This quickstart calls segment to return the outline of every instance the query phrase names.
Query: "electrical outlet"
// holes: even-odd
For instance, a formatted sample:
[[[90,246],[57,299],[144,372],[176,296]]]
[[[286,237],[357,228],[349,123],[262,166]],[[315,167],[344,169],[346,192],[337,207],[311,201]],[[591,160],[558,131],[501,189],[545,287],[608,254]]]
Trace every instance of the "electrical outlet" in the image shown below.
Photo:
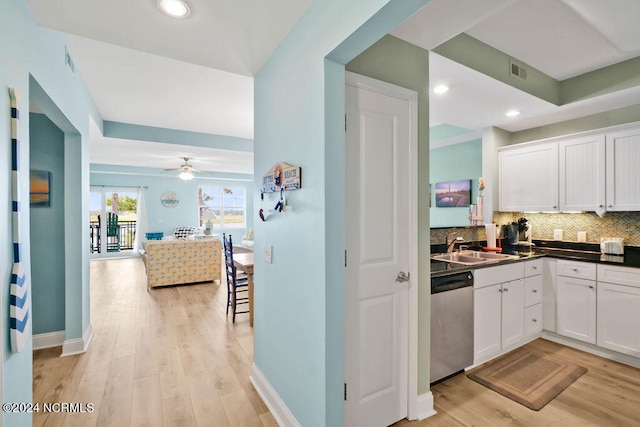
[[[586,242],[586,232],[584,231],[578,231],[577,234],[577,241],[580,242]]]
[[[554,229],[553,234],[554,241],[555,240],[562,240],[563,238],[563,230],[561,229]]]
[[[266,263],[272,263],[272,250],[273,248],[271,244],[265,244],[264,247],[264,258]]]

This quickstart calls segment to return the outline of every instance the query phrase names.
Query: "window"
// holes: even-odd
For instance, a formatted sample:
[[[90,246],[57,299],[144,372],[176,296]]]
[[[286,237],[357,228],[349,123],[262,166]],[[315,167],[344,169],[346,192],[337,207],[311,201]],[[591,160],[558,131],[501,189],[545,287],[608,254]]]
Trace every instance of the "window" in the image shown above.
[[[214,186],[199,186],[198,194],[199,204],[199,222],[200,226],[206,226],[208,221],[212,222],[213,228],[246,228],[246,188],[226,188]]]

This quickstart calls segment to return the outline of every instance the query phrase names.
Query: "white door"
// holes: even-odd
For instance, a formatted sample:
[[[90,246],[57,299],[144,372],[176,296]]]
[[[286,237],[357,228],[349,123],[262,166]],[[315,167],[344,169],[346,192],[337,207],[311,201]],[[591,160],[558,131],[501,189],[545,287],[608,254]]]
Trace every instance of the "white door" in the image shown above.
[[[637,171],[640,160],[640,128],[606,134],[606,195],[608,211],[640,211],[640,175]]]
[[[413,96],[414,101],[397,98],[393,90],[381,92],[372,88],[356,87],[348,83],[346,87],[346,195],[345,348],[345,379],[346,385],[345,426],[386,426],[408,416],[408,352],[409,288],[411,282],[397,278],[401,272],[414,279],[416,272],[409,272],[411,252],[411,225],[415,218],[411,211],[411,165],[415,164],[416,154],[411,152],[415,126],[415,93],[398,87],[399,93]]]
[[[500,211],[507,212],[538,211],[558,211],[558,149],[556,143],[545,143],[505,149],[499,152],[499,199]]]
[[[596,296],[595,281],[569,277],[559,276],[557,283],[557,333],[572,338],[594,344],[596,343]]]
[[[640,287],[628,286],[599,282],[597,290],[597,345],[603,347],[636,357],[640,357]]]
[[[584,137],[570,138],[559,143],[559,207],[561,211],[595,211],[604,210],[605,200],[605,135],[599,134]]]
[[[506,348],[520,342],[524,339],[524,282],[521,278],[502,284],[502,347]]]
[[[501,338],[502,288],[501,284],[496,284],[474,290],[474,363],[479,363],[485,361],[490,356],[499,352],[501,348]]]

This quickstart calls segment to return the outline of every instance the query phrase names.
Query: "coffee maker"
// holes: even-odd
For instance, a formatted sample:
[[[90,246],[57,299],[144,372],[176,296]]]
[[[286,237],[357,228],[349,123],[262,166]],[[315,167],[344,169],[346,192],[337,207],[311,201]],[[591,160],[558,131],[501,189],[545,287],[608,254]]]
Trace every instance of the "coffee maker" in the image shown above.
[[[517,246],[517,251],[520,253],[531,253],[533,244],[532,240],[531,223],[524,217],[506,226],[507,236],[507,243],[512,246]]]

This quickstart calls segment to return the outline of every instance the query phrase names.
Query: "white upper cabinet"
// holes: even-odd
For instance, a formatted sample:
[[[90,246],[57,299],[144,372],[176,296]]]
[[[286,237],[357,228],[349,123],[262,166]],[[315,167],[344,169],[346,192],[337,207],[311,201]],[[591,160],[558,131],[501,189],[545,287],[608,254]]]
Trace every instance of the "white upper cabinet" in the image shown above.
[[[604,209],[605,201],[605,138],[602,134],[567,139],[558,143],[559,155],[559,211],[596,211]]]
[[[556,142],[550,143],[530,144],[520,147],[510,147],[499,152],[499,205],[500,211],[507,212],[537,211],[558,211],[558,146]]]
[[[640,211],[640,127],[617,132],[606,133],[606,210],[611,211]]]

